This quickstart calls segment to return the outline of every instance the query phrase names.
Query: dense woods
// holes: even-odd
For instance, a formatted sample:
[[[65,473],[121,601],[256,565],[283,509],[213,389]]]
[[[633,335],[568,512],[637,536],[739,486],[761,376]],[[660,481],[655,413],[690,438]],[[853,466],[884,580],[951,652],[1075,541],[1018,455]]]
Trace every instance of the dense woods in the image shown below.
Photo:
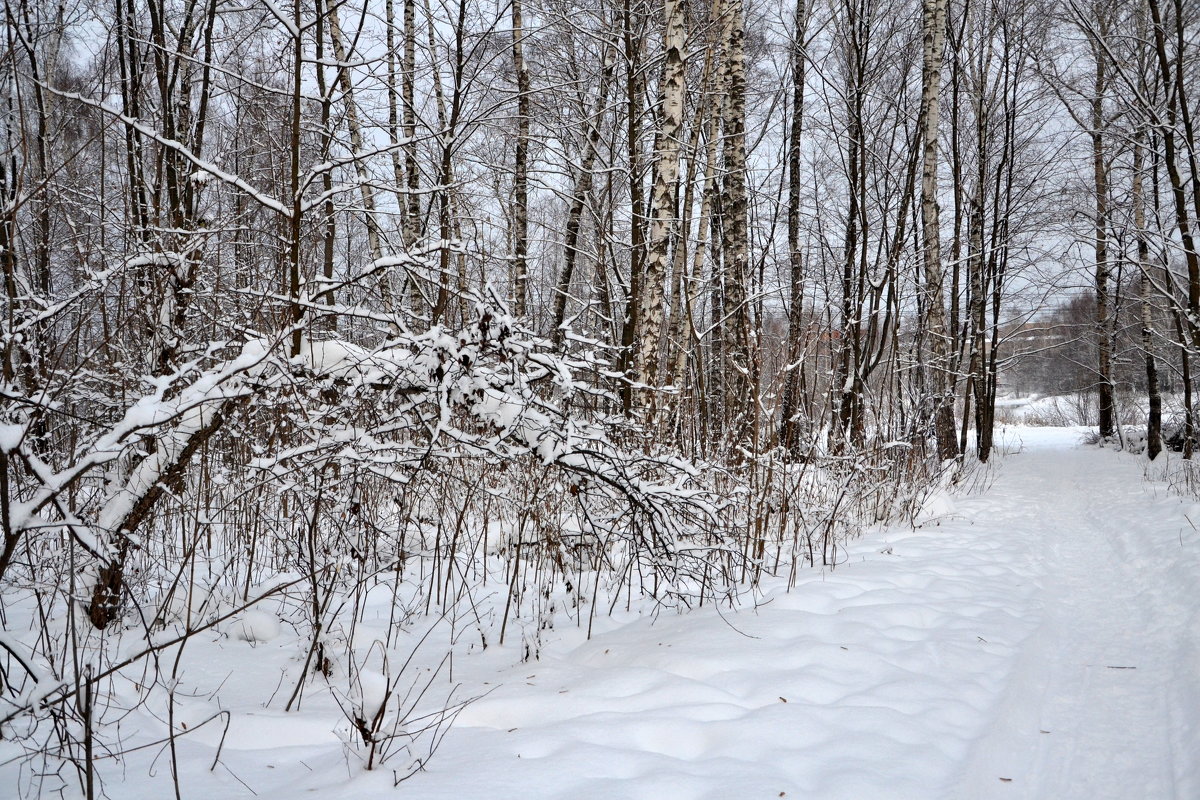
[[[13,0],[4,6],[0,146],[0,397],[0,615],[0,739],[21,793],[102,793],[108,756],[145,743],[121,738],[122,709],[164,698],[168,714],[156,739],[175,757],[174,695],[190,641],[264,612],[296,630],[296,661],[272,707],[326,691],[345,712],[352,749],[370,770],[396,751],[401,723],[428,713],[407,690],[401,632],[437,630],[426,648],[448,653],[463,638],[536,659],[542,632],[556,624],[585,625],[643,593],[671,608],[732,602],[762,576],[837,563],[842,542],[868,524],[914,518],[927,492],[992,456],[1001,383],[1052,350],[1079,369],[1068,389],[1096,393],[1100,435],[1119,436],[1118,388],[1148,396],[1148,456],[1159,453],[1164,386],[1193,446],[1191,356],[1200,344],[1200,158],[1196,152],[1198,9],[1179,0],[800,0],[786,7],[746,0],[420,1]],[[408,753],[435,744],[456,705],[441,692],[441,717],[403,728]],[[382,654],[386,693],[369,703],[362,674]],[[381,630],[355,627],[368,608],[390,608]],[[396,756],[400,774],[423,762]]]

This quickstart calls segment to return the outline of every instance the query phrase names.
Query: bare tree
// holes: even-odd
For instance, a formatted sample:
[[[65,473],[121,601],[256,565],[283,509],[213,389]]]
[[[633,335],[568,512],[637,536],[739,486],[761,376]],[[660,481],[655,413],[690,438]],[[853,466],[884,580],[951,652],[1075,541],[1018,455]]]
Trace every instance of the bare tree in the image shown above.
[[[921,119],[920,123],[923,144],[921,205],[923,250],[925,277],[925,314],[932,357],[933,401],[933,420],[939,458],[945,460],[958,454],[953,415],[950,358],[952,348],[946,322],[940,242],[940,213],[937,191],[938,146],[940,117],[939,97],[947,15],[947,0],[923,0],[924,53]]]
[[[683,55],[687,45],[686,28],[686,5],[680,0],[666,0],[664,7],[664,59],[660,84],[661,104],[659,129],[656,134],[657,150],[653,172],[653,187],[650,200],[648,253],[645,263],[638,334],[639,352],[637,357],[638,381],[652,386],[657,378],[662,329],[664,322],[664,293],[670,255],[670,243],[675,214],[675,201],[686,89]]]

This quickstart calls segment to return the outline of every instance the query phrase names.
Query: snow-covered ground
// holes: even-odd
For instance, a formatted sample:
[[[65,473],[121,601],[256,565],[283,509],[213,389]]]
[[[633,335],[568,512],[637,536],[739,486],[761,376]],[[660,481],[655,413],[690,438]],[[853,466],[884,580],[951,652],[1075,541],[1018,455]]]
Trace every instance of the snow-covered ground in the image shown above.
[[[998,397],[996,402],[997,418],[1002,423],[1049,427],[1097,424],[1098,410],[1096,392],[1088,390],[1065,395],[1005,395]],[[1126,433],[1134,433],[1137,427],[1144,424],[1149,411],[1149,402],[1145,392],[1131,393],[1121,390],[1115,398],[1118,423],[1126,428]],[[1164,427],[1169,431],[1181,424],[1184,405],[1183,397],[1172,393],[1164,393],[1161,399],[1164,417]]]
[[[952,515],[919,531],[873,532],[853,547],[849,561],[831,572],[807,574],[793,591],[769,590],[755,610],[627,620],[586,642],[563,642],[534,663],[498,675],[499,688],[467,709],[428,770],[405,785],[421,798],[770,798],[1200,798],[1200,531],[1200,505],[1173,498],[1143,479],[1141,461],[1128,455],[1077,446],[1078,430],[1024,428],[1007,433],[1018,452],[1004,459],[989,490],[956,500]]]
[[[399,753],[368,774],[349,753],[347,722],[314,691],[299,713],[282,711],[296,674],[295,644],[269,614],[242,620],[213,641],[193,644],[206,655],[180,679],[176,726],[201,729],[177,739],[182,797],[350,798],[644,798],[648,800],[748,798],[1048,798],[1200,799],[1200,505],[1145,481],[1142,458],[1078,445],[1081,430],[1009,427],[1001,438],[1008,455],[979,477],[980,490],[936,500],[939,515],[916,530],[868,531],[836,569],[803,571],[794,589],[777,580],[737,610],[706,608],[684,614],[633,609],[597,619],[593,637],[572,623],[545,634],[539,659],[520,663],[520,643],[459,654],[428,691],[432,697],[459,683],[458,698],[478,696],[460,715],[425,768],[394,789],[391,769],[408,763]],[[98,765],[110,797],[169,798],[173,789],[162,743]],[[166,709],[140,709],[123,723],[131,734],[163,724]],[[379,692],[367,670],[362,693]]]

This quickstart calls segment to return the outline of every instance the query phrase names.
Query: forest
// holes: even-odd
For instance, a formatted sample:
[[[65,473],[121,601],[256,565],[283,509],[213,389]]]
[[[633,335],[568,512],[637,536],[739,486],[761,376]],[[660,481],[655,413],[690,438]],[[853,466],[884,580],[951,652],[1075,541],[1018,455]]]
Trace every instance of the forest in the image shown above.
[[[246,644],[244,703],[289,715],[314,707],[337,717],[336,758],[399,785],[424,768],[476,691],[455,681],[459,661],[487,650],[533,664],[557,628],[584,631],[633,608],[660,614],[743,607],[765,580],[797,581],[843,563],[854,539],[875,526],[919,524],[932,496],[987,479],[1009,394],[1086,395],[1097,438],[1156,458],[1171,437],[1188,468],[1196,439],[1191,356],[1200,345],[1200,159],[1200,6],[1177,0],[577,0],[8,0],[0,49],[0,528],[0,779],[20,796],[121,797],[121,776],[154,757],[151,796],[185,796],[199,738],[215,771],[232,718],[227,707],[196,717],[193,681],[233,642]]]

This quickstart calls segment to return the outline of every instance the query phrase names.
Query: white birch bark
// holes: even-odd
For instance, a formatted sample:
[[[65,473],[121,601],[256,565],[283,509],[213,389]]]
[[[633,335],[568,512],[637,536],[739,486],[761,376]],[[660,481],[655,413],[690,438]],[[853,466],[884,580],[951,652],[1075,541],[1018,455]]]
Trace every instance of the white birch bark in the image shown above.
[[[679,171],[680,136],[682,132],[686,86],[684,51],[686,44],[686,10],[682,0],[664,0],[664,35],[665,55],[662,78],[662,113],[650,208],[649,252],[646,262],[639,320],[637,368],[639,381],[651,385],[656,379],[664,315],[664,284],[668,269],[671,232],[675,219],[674,197]]]
[[[749,411],[746,404],[755,382],[750,350],[750,320],[748,303],[749,261],[748,202],[746,184],[746,140],[745,133],[746,101],[744,0],[729,0],[724,9],[725,27],[725,57],[723,73],[725,90],[723,151],[725,171],[723,186],[722,218],[724,234],[724,271],[721,290],[723,297],[725,361],[721,366],[724,386],[724,422],[729,423],[743,409]]]
[[[938,136],[940,117],[939,95],[947,13],[947,0],[923,0],[924,56],[922,102],[921,106],[923,161],[921,197],[926,304],[926,327],[931,352],[935,433],[938,457],[943,460],[957,456],[957,445],[950,387],[949,360],[951,349],[947,329],[940,248],[940,210],[937,198]]]
[[[513,224],[513,254],[512,275],[513,311],[516,316],[523,316],[527,313],[528,251],[528,167],[530,100],[530,78],[524,57],[523,47],[525,34],[521,0],[512,0],[512,53],[517,85],[517,132],[514,157]]]

